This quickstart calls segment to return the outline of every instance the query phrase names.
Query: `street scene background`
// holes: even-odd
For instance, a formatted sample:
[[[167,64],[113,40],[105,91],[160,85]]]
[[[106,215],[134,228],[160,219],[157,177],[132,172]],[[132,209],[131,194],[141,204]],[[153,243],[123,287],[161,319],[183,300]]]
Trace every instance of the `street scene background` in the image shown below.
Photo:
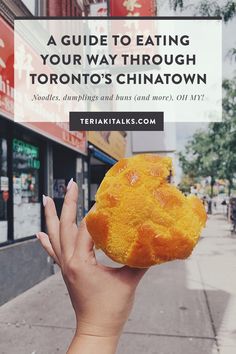
[[[140,153],[154,153],[172,157],[175,170],[174,182],[186,195],[195,194],[202,200],[208,214],[208,220],[199,242],[190,258],[185,261],[176,261],[153,267],[148,271],[137,290],[135,305],[122,335],[118,350],[118,354],[181,354],[232,354],[236,353],[236,236],[235,232],[236,218],[236,73],[236,1],[227,0],[213,1],[200,0],[194,2],[190,0],[156,1],[131,0],[125,1],[18,1],[1,1],[0,22],[2,30],[0,35],[0,218],[0,354],[44,354],[65,353],[74,333],[75,321],[68,294],[58,268],[41,248],[34,234],[45,227],[41,197],[42,193],[53,196],[59,214],[63,201],[67,184],[71,177],[82,187],[78,207],[78,223],[94,202],[96,191],[107,170],[120,158]],[[222,16],[223,20],[223,112],[222,123],[200,124],[166,124],[164,132],[70,132],[67,125],[51,125],[17,126],[12,115],[14,82],[13,71],[13,25],[15,16],[105,16],[119,16]],[[98,260],[106,264],[110,262],[103,253],[97,252]],[[19,72],[27,70],[26,62]],[[19,49],[19,54],[27,60],[23,52]]]
[[[148,271],[137,290],[134,308],[126,325],[119,346],[118,353],[136,354],[179,354],[183,353],[194,354],[234,354],[236,350],[236,327],[235,323],[236,303],[236,288],[235,283],[236,261],[236,237],[231,235],[230,227],[223,212],[216,212],[208,218],[207,226],[198,244],[191,257],[185,261],[176,261],[153,267]],[[74,333],[75,321],[67,290],[59,272],[56,274],[4,305],[0,309],[0,331],[1,335],[0,348],[0,354],[26,354],[65,353]],[[107,264],[104,254],[98,254],[98,260]]]

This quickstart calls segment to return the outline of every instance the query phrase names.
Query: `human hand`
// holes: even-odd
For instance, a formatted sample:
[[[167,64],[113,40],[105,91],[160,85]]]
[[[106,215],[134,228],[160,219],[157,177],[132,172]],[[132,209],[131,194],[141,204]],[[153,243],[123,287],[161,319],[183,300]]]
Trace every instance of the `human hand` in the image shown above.
[[[114,353],[120,334],[132,308],[135,290],[139,282],[146,270],[130,268],[126,266],[119,268],[112,268],[101,265],[97,262],[94,251],[94,244],[87,230],[85,221],[83,219],[78,228],[76,221],[78,194],[78,186],[72,179],[68,185],[60,220],[58,219],[55,206],[53,200],[48,197],[44,197],[45,213],[48,235],[41,232],[36,235],[47,252],[55,261],[60,266],[63,277],[67,287],[76,316],[77,326],[75,336],[69,349],[68,353],[87,353],[99,353],[98,345],[102,354],[110,353]]]

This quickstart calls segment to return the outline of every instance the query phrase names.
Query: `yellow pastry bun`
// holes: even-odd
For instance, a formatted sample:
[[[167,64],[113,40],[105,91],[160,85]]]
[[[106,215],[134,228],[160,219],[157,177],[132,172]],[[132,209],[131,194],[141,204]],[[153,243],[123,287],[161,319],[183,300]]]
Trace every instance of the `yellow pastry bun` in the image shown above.
[[[186,258],[190,255],[200,236],[201,230],[205,226],[207,217],[203,203],[195,196],[186,196],[170,183],[170,177],[173,173],[172,158],[150,154],[142,154],[127,158],[121,159],[106,174],[96,194],[96,208],[86,216],[86,223],[89,232],[94,241],[96,247],[101,249],[114,261],[133,267],[143,268],[173,260]]]

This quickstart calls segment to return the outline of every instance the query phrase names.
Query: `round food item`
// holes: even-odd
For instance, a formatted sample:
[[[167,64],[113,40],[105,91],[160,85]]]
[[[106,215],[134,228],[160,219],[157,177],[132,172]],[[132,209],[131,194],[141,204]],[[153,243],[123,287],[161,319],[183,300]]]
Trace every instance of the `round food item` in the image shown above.
[[[202,202],[195,196],[185,196],[175,186],[170,184],[170,178],[173,173],[171,158],[148,154],[143,154],[121,159],[106,174],[96,194],[96,208],[87,214],[86,221],[88,230],[92,237],[97,248],[101,248],[105,254],[115,261],[133,267],[144,268],[157,264],[177,259],[185,259],[190,255],[199,238],[201,230],[205,225],[207,216]]]

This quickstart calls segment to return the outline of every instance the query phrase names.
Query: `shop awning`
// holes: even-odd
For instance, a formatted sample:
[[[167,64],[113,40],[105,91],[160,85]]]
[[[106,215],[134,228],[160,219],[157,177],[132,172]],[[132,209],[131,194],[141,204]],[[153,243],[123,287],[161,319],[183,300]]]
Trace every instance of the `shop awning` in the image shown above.
[[[113,165],[118,161],[116,160],[102,152],[94,147],[93,146],[90,150],[93,157],[98,159],[105,163],[111,165]]]

